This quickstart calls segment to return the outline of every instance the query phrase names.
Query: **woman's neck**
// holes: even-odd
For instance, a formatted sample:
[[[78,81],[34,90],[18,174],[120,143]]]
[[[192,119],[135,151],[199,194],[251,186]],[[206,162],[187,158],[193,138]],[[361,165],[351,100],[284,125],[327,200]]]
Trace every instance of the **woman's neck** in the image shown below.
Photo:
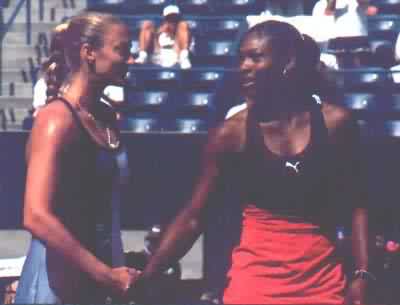
[[[307,97],[300,94],[296,94],[287,90],[287,91],[276,92],[272,92],[266,96],[260,96],[256,98],[254,102],[255,112],[258,121],[286,120],[294,116],[299,113],[305,112],[310,110],[311,100]]]
[[[73,103],[89,112],[94,112],[94,109],[97,102],[99,100],[105,86],[101,86],[90,80],[85,76],[79,73],[75,73],[77,74],[72,75],[69,82],[65,87],[63,94],[71,103]]]

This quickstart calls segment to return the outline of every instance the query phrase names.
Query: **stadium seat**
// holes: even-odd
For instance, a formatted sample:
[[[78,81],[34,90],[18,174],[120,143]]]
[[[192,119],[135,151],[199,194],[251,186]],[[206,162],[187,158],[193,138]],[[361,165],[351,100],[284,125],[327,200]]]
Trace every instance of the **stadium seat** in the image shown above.
[[[343,104],[345,107],[355,111],[373,111],[377,106],[377,99],[378,99],[377,95],[369,93],[351,92],[353,93],[345,93],[343,99]]]
[[[129,68],[129,76],[128,81],[130,86],[131,86],[137,90],[142,91],[150,89],[153,90],[159,90],[168,91],[175,90],[179,88],[181,74],[181,70],[173,69],[168,69],[156,67],[157,68],[142,68],[137,65],[131,65]]]
[[[381,90],[384,90],[391,82],[389,75],[385,69],[375,68],[365,68],[363,69],[351,69],[341,70],[334,72],[336,81],[338,88],[344,92],[357,92],[376,93]]]
[[[400,94],[396,93],[392,93],[394,94],[389,94],[385,95],[378,105],[378,111],[385,111],[389,113],[389,117],[391,118],[395,118],[400,119]]]
[[[379,40],[387,41],[395,44],[395,41],[399,32],[400,26],[400,17],[396,15],[375,15],[377,16],[372,16],[368,18],[368,36],[370,41],[374,41]]]
[[[211,0],[177,0],[177,4],[180,8],[181,9],[183,14],[198,15],[210,15],[212,11]]]
[[[162,131],[162,124],[160,120],[154,117],[126,117],[120,122],[120,126],[121,130],[139,133],[155,132],[159,132]]]
[[[176,107],[176,114],[186,116],[188,115],[192,117],[193,116],[201,118],[213,119],[215,113],[215,109],[214,98],[215,94],[206,92],[187,92],[178,95],[175,99]]]
[[[198,65],[202,65],[206,66],[209,65],[230,66],[234,64],[235,45],[235,41],[211,41],[207,39],[202,39],[201,41],[197,41],[196,45],[195,50],[194,62]]]
[[[167,5],[171,3],[171,1],[169,0],[137,0],[133,1],[129,1],[129,4],[131,8],[137,15],[142,14],[148,14],[161,15],[162,13],[163,8]]]
[[[207,132],[208,126],[207,120],[188,118],[178,118],[173,120],[167,125],[167,130],[172,132],[187,133]]]
[[[389,120],[380,122],[374,124],[374,136],[379,137],[392,137],[399,138],[400,136],[400,120]]]
[[[212,19],[207,22],[207,30],[205,34],[210,40],[233,40],[237,38],[241,26],[244,22],[244,19],[239,17],[235,18],[227,17],[222,18],[224,19]]]
[[[123,0],[113,1],[111,4],[109,0],[88,0],[87,3],[88,10],[91,10],[103,12],[115,14],[127,13],[127,9],[129,8],[129,5],[127,4],[129,0]]]
[[[400,14],[400,0],[372,0],[371,3],[372,4],[378,7],[378,14]]]
[[[211,69],[206,69],[198,70],[194,69],[183,72],[182,79],[182,85],[185,90],[211,92],[215,91],[218,85],[221,81],[224,75],[224,71],[221,69],[215,69],[209,68]]]
[[[266,0],[218,0],[214,2],[214,10],[216,15],[239,15],[243,16],[260,14],[265,8],[266,4]]]
[[[163,106],[168,103],[169,97],[169,93],[165,91],[150,91],[138,92],[134,90],[128,90],[127,94],[125,106],[125,110],[129,113],[132,111],[161,111]]]

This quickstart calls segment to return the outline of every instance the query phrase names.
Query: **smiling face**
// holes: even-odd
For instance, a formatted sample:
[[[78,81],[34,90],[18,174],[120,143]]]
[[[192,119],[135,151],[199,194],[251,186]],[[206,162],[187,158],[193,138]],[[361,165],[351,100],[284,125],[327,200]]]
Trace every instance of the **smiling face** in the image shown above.
[[[94,52],[96,53],[95,64],[96,73],[106,84],[119,85],[124,85],[126,74],[128,70],[128,64],[133,64],[134,60],[132,54],[130,53],[131,37],[130,33],[127,27],[121,24],[111,24],[105,33],[104,38],[103,46]]]
[[[275,58],[271,43],[267,37],[261,38],[254,33],[250,33],[242,42],[240,47],[239,56],[240,86],[241,85],[242,94],[246,97],[253,99],[255,98],[257,90],[261,88],[268,90],[276,81],[278,75],[280,75],[283,69],[280,64],[278,64]]]

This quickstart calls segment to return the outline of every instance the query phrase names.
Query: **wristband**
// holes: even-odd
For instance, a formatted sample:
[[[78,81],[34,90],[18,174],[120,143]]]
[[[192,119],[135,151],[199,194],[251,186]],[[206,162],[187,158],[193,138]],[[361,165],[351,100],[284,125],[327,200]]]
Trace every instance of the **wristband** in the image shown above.
[[[376,276],[370,272],[364,269],[356,269],[353,274],[353,278],[355,279],[359,278],[367,280],[369,279],[376,280]]]

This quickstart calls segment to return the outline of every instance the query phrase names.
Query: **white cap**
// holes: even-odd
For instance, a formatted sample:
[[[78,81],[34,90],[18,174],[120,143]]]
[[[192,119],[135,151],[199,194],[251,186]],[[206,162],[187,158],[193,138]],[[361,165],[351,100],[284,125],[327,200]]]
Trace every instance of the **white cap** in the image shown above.
[[[180,14],[180,10],[178,6],[174,5],[170,5],[166,6],[163,10],[163,16],[165,17],[171,14]]]

